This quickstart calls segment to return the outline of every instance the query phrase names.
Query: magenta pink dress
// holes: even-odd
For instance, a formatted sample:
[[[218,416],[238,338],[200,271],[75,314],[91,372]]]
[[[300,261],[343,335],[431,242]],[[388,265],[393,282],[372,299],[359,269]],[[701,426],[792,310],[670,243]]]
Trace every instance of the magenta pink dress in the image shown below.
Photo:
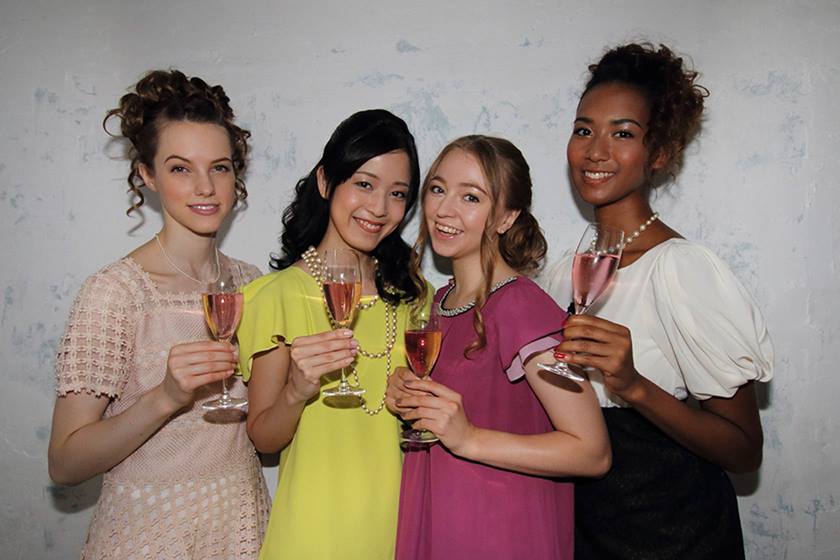
[[[404,462],[399,513],[396,560],[505,559],[571,559],[573,555],[573,485],[555,479],[521,474],[461,459],[453,455],[441,443],[424,450],[407,451]],[[468,419],[478,427],[520,434],[535,434],[553,431],[552,423],[524,377],[522,365],[531,356],[557,344],[566,315],[531,279],[520,277],[490,295],[483,311],[488,346],[465,359],[464,350],[475,338],[472,310],[453,317],[441,317],[443,340],[440,356],[432,374],[434,380],[460,392]],[[444,287],[436,294],[436,303],[446,291]]]

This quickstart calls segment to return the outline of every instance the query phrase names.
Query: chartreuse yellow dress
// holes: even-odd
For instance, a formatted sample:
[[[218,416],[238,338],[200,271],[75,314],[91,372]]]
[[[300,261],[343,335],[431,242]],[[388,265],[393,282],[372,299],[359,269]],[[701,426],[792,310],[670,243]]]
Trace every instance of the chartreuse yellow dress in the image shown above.
[[[305,407],[293,440],[281,453],[278,484],[267,530],[260,555],[261,559],[303,559],[312,560],[353,559],[376,560],[393,558],[394,553],[402,458],[399,442],[400,423],[386,408],[372,417],[359,408],[332,408],[320,396]],[[281,344],[290,345],[295,338],[327,331],[331,328],[318,283],[303,269],[294,266],[262,277],[244,287],[244,311],[238,334],[242,376],[248,380],[253,356]],[[386,304],[380,299],[373,306],[358,312],[353,327],[355,337],[365,351],[380,352],[385,348]],[[359,356],[355,365],[369,408],[374,409],[379,405],[386,387],[386,360]],[[397,336],[392,352],[391,368],[406,365],[403,337],[409,305],[401,304],[396,309]],[[321,389],[337,385],[337,376],[323,385]]]

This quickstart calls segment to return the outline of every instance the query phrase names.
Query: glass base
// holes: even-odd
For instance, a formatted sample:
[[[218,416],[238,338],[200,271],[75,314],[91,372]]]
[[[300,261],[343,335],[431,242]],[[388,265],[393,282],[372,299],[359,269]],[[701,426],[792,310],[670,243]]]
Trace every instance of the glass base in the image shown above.
[[[586,380],[583,376],[575,372],[564,362],[559,361],[552,364],[538,363],[538,367],[544,370],[570,379],[578,382],[582,382]]]
[[[219,410],[242,410],[247,406],[248,402],[246,399],[227,397],[223,396],[216,400],[207,402],[202,404],[202,409],[210,411]]]
[[[409,444],[431,444],[439,441],[438,437],[434,435],[431,431],[426,430],[406,429],[401,434],[400,441]]]
[[[365,394],[366,390],[358,386],[353,387],[343,375],[338,386],[334,387],[334,388],[322,390],[321,394],[326,398],[347,397],[360,397]]]

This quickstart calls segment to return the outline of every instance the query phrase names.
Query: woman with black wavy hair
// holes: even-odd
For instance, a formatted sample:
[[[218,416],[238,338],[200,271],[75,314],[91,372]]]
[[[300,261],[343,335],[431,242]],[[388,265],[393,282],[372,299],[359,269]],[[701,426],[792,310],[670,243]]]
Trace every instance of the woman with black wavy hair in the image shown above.
[[[419,186],[419,167],[414,140],[404,121],[383,109],[358,112],[340,124],[325,146],[323,156],[308,175],[297,183],[295,200],[284,212],[283,255],[272,260],[276,271],[245,287],[245,310],[239,332],[241,370],[249,383],[248,433],[261,452],[282,451],[277,492],[261,557],[322,559],[345,558],[385,559],[393,558],[401,466],[397,419],[383,406],[387,379],[395,367],[406,365],[402,341],[407,311],[425,289],[410,265],[412,250],[400,237],[400,230],[416,199]],[[324,250],[349,248],[359,255],[362,273],[362,297],[353,329],[332,329],[324,304],[321,284]],[[347,367],[352,381],[366,389],[365,399],[348,409],[320,397],[321,388],[335,384],[335,371]]]

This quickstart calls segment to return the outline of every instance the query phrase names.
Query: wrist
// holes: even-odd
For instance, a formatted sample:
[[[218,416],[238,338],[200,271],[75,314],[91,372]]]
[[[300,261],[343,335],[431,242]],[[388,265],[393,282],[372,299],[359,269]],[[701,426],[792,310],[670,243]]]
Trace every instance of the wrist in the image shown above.
[[[450,450],[461,458],[481,462],[481,430],[471,425],[467,429],[463,438],[457,448]]]
[[[618,396],[631,405],[635,406],[645,402],[648,393],[646,379],[637,373],[636,377],[636,381],[623,390]]]
[[[148,400],[151,406],[155,409],[156,415],[162,418],[168,418],[185,406],[170,396],[162,384],[161,384],[142,396],[141,400]]]
[[[293,382],[289,382],[284,388],[282,392],[283,402],[290,407],[296,407],[304,405],[312,396],[302,395],[295,387]]]

